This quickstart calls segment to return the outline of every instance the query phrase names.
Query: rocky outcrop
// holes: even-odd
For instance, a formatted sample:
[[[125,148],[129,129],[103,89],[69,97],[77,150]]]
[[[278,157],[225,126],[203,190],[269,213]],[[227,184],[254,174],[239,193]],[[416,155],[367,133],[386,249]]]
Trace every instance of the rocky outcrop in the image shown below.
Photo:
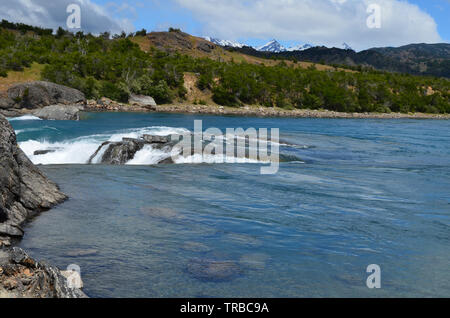
[[[94,159],[102,153],[98,162],[104,164],[119,165],[123,165],[134,158],[137,152],[143,149],[147,145],[152,146],[153,149],[161,150],[168,155],[164,157],[161,157],[160,162],[155,162],[155,164],[166,164],[173,163],[171,156],[171,152],[178,140],[172,141],[171,136],[164,136],[144,135],[141,139],[125,138],[120,142],[107,142],[103,143],[91,157],[89,161],[89,164],[93,163]]]
[[[0,250],[0,298],[84,298],[88,297],[79,289],[69,287],[67,279],[59,269],[43,262],[37,262],[28,255],[21,248],[13,248],[6,250]]]
[[[6,118],[0,115],[0,245],[9,245],[12,238],[19,238],[23,236],[23,231],[21,227],[26,221],[41,211],[47,210],[66,199],[66,196],[60,192],[56,184],[47,179],[39,169],[34,166],[21,149],[17,145],[15,133]]]
[[[17,145],[15,133],[7,119],[0,114],[0,298],[78,298],[87,296],[80,290],[69,286],[67,278],[63,276],[61,271],[57,268],[42,262],[37,262],[19,248],[7,248],[13,239],[20,239],[24,233],[21,226],[28,220],[40,212],[49,209],[53,206],[65,200],[66,196],[58,189],[57,185],[46,178],[31,162]]]
[[[15,85],[8,90],[8,98],[3,103],[10,106],[6,108],[14,108],[19,109],[23,108],[32,109],[41,108],[47,106],[60,104],[67,105],[71,105],[81,103],[85,103],[86,99],[83,93],[75,89],[48,82],[38,81]]]
[[[189,52],[196,51],[203,54],[210,53],[218,47],[218,46],[202,38],[192,36],[186,33],[182,32],[178,30],[174,30],[171,32],[154,32],[150,33],[146,36],[151,46],[155,47],[159,50],[166,52]]]
[[[5,110],[9,109],[13,107],[15,103],[12,99],[8,98],[0,98],[0,110]]]
[[[47,120],[80,120],[80,113],[83,109],[83,106],[79,105],[51,105],[53,106],[48,106],[37,110],[33,112],[33,115],[42,119]]]
[[[133,159],[135,155],[138,151],[142,150],[145,145],[145,142],[141,140],[124,138],[122,142],[112,143],[108,145],[108,147],[102,157],[101,162],[105,164],[122,165],[129,161]]]

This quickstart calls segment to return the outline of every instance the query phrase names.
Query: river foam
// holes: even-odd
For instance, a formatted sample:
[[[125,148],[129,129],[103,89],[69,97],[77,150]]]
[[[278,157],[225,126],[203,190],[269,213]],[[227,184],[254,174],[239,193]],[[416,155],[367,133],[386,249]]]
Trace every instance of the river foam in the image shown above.
[[[126,138],[140,138],[146,134],[162,136],[177,135],[182,135],[190,132],[186,129],[182,128],[158,126],[128,129],[107,134],[98,134],[70,139],[58,142],[51,142],[47,140],[30,140],[21,142],[18,144],[34,164],[47,165],[74,164],[88,164],[90,159],[92,164],[99,164],[103,155],[108,147],[102,147],[95,157],[91,158],[103,143],[108,142],[119,142]],[[260,161],[246,158],[241,158],[227,157],[222,154],[208,155],[196,154],[192,156],[179,156],[173,159],[175,164],[226,163],[264,163]],[[154,165],[172,156],[171,151],[166,149],[162,150],[158,149],[154,149],[151,145],[146,145],[143,149],[137,152],[134,158],[126,163],[126,165]],[[29,132],[32,130],[26,129],[16,131],[17,134]],[[36,151],[48,151],[48,153],[35,155]]]
[[[25,115],[23,116],[11,118],[7,118],[7,120],[11,122],[12,121],[26,121],[41,120],[43,119],[39,119],[41,118],[31,115]]]

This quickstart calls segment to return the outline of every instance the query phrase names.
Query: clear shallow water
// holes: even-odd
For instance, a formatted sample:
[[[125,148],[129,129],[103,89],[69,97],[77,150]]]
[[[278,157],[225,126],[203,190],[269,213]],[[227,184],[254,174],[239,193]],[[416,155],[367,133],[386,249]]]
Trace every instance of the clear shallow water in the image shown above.
[[[62,149],[57,157],[47,157],[50,163],[82,163],[85,152],[92,151],[87,145],[149,130],[192,129],[194,119],[203,119],[205,128],[249,127],[280,128],[282,139],[299,147],[282,147],[282,152],[302,159],[305,163],[282,163],[278,175],[260,176],[260,164],[210,164],[158,166],[47,165],[40,167],[70,196],[70,200],[37,218],[27,226],[25,238],[21,243],[33,256],[47,260],[62,268],[74,263],[80,265],[87,295],[95,297],[397,297],[450,297],[450,121],[382,120],[281,119],[151,114],[87,114],[87,120],[79,122],[13,121],[21,147],[30,153],[30,140]],[[229,261],[237,270],[236,275],[224,281],[205,280],[188,270],[200,260]],[[382,290],[370,290],[365,286],[368,264],[379,264],[382,269]],[[73,152],[70,147],[80,142]]]

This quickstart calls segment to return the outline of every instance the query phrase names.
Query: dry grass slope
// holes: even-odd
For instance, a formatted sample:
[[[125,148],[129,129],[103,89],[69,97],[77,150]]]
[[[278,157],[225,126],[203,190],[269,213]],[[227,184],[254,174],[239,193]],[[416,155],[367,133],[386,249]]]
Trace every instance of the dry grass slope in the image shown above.
[[[4,93],[11,87],[16,84],[40,80],[41,78],[41,73],[45,65],[33,63],[30,68],[25,68],[23,72],[12,71],[8,72],[8,76],[5,78],[0,77],[0,93]]]
[[[282,61],[279,61],[261,58],[248,55],[238,52],[230,52],[221,47],[203,39],[181,32],[153,32],[143,36],[136,36],[132,38],[132,41],[139,45],[142,50],[148,52],[153,47],[168,52],[177,52],[198,58],[210,58],[214,60],[228,62],[233,61],[237,63],[245,62],[252,64],[259,64],[267,66],[274,66]],[[308,62],[301,62],[295,63],[289,60],[284,60],[284,62],[291,66],[304,68],[305,69],[314,66],[319,70],[324,71],[336,71],[334,67],[327,65],[316,64]],[[354,72],[350,70],[338,68],[337,71]]]

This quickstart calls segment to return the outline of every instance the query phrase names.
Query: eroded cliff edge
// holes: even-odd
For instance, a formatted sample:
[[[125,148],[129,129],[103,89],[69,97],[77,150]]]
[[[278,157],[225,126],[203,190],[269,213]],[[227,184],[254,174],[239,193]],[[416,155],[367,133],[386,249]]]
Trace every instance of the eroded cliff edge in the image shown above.
[[[37,168],[31,162],[17,144],[15,132],[5,117],[0,114],[0,297],[84,297],[83,293],[79,290],[68,288],[66,280],[58,269],[52,266],[35,261],[19,248],[9,248],[14,239],[20,239],[24,234],[22,227],[26,222],[39,213],[48,210],[57,204],[63,202],[67,197],[61,192],[56,184],[51,181]]]

